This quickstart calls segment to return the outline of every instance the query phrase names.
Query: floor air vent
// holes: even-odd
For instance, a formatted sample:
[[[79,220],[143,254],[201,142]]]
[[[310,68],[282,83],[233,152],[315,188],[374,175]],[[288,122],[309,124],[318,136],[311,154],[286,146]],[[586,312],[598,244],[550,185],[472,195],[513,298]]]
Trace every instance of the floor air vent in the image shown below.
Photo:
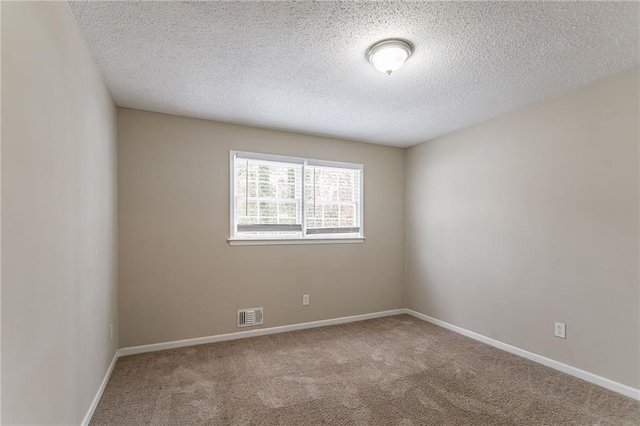
[[[240,327],[259,325],[263,323],[263,307],[259,308],[243,309],[238,310],[237,315],[237,326]]]

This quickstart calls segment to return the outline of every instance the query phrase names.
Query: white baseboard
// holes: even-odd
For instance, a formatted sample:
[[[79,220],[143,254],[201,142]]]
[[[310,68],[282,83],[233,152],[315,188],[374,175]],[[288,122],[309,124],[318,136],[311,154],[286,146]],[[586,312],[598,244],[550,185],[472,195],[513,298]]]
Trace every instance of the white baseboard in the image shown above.
[[[119,356],[124,356],[157,351],[175,348],[233,340],[266,335],[333,325],[359,321],[407,313],[405,308],[390,310],[366,314],[302,323],[244,331],[230,333],[175,341],[122,348],[119,351]]]
[[[118,350],[116,350],[110,365],[107,370],[102,382],[80,426],[88,426],[95,411],[99,403],[110,377],[116,362],[120,355]]]
[[[568,365],[525,350],[496,340],[465,329],[409,309],[404,310],[410,315],[460,334],[530,360],[586,381],[640,401],[640,390],[634,388]]]

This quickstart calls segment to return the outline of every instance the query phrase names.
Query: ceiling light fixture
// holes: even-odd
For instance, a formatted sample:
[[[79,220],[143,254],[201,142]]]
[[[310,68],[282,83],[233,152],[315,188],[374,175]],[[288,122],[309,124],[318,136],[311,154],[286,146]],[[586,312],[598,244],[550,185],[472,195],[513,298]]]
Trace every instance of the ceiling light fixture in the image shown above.
[[[371,64],[379,71],[390,75],[401,67],[407,59],[411,56],[413,48],[409,42],[398,39],[388,39],[376,43],[367,50],[366,55]]]

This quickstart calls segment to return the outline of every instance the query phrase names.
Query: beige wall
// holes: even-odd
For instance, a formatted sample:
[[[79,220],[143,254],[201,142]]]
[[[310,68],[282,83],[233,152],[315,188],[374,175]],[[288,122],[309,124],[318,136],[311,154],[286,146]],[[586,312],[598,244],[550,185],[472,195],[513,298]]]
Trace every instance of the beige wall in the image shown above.
[[[237,308],[263,306],[266,327],[374,312],[404,307],[404,196],[403,149],[213,122],[127,109],[118,109],[119,143],[118,147],[119,207],[119,300],[122,347],[227,333],[237,331],[235,320]],[[364,223],[366,241],[362,244],[335,244],[256,246],[229,246],[229,150],[242,150],[359,163],[364,163],[365,212]],[[310,294],[311,305],[302,307],[302,294]]]
[[[117,336],[109,338],[109,325],[113,323],[117,333],[116,238],[116,109],[87,50],[66,2],[46,3],[2,2],[2,239],[2,424],[79,424],[90,406],[118,345]]]
[[[505,116],[408,149],[405,156],[406,168],[407,258],[408,306],[412,309],[484,335],[634,387],[640,387],[639,246],[639,74],[636,70]],[[566,341],[553,336],[555,320],[567,323]]]

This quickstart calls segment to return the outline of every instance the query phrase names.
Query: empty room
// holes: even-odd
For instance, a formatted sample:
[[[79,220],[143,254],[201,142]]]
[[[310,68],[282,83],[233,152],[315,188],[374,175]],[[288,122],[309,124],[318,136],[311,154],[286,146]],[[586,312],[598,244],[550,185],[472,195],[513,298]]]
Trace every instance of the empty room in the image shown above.
[[[0,280],[0,424],[5,425],[111,425],[115,426],[258,425],[486,426],[493,425],[640,425],[640,2],[118,1],[1,1]]]

